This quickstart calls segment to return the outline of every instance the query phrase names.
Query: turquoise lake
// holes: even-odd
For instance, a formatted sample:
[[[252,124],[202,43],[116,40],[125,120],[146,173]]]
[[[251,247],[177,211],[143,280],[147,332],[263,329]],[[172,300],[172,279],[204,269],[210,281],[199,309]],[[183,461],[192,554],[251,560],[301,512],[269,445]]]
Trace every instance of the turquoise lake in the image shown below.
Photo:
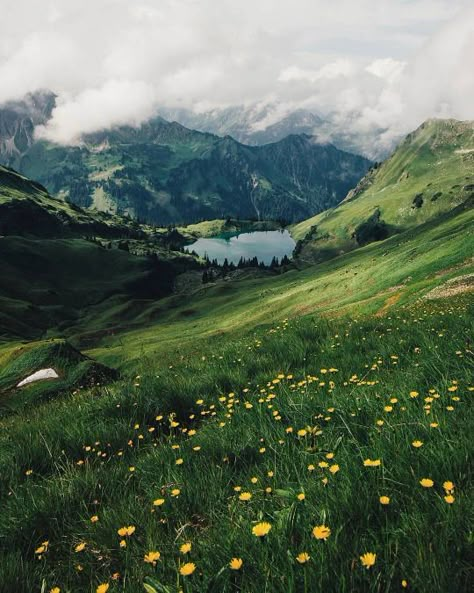
[[[259,262],[269,265],[275,256],[280,261],[285,255],[290,258],[295,247],[296,243],[287,230],[278,230],[274,231],[263,231],[249,232],[226,236],[226,235],[210,238],[200,238],[184,248],[189,252],[195,251],[201,257],[207,257],[211,260],[216,259],[219,264],[223,264],[225,259],[230,263],[238,264],[241,258],[250,259],[257,257]]]

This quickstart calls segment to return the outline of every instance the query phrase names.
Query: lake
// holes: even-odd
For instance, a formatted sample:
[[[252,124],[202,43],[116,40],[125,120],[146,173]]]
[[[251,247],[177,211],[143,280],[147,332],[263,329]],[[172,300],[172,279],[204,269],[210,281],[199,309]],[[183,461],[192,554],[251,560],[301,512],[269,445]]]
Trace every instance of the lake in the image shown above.
[[[275,256],[280,261],[285,255],[290,258],[296,244],[288,231],[283,229],[274,231],[261,231],[222,235],[210,238],[200,238],[184,248],[189,252],[195,251],[201,257],[207,257],[211,260],[216,259],[219,264],[223,264],[225,259],[230,263],[238,264],[241,258],[250,259],[257,257],[259,262],[269,265]]]

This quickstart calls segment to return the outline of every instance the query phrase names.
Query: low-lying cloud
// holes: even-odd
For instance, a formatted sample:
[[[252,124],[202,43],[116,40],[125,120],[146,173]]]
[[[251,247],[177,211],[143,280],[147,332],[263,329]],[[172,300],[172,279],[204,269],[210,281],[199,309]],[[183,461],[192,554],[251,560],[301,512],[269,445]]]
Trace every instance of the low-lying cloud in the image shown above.
[[[108,0],[96,1],[54,0],[38,3],[22,0],[2,11],[3,23],[0,41],[0,103],[19,98],[38,89],[49,89],[59,96],[51,121],[37,133],[58,143],[76,143],[82,134],[122,124],[138,125],[162,107],[181,107],[201,111],[243,104],[275,104],[260,127],[299,107],[324,115],[331,114],[332,125],[362,133],[379,130],[380,149],[431,116],[474,119],[474,11],[469,0],[389,0],[333,0],[330,4],[323,0],[239,0],[161,0]]]

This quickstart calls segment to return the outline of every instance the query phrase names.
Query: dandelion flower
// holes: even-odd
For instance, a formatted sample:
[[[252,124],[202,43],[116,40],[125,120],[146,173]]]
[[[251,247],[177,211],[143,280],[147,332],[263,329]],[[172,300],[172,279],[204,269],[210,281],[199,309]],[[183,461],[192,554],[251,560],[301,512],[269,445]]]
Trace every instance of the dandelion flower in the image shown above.
[[[161,498],[157,499],[156,498],[153,502],[153,506],[161,506],[165,503],[165,499]]]
[[[53,587],[50,591],[50,593],[60,593],[60,588],[56,586],[57,587]]]
[[[86,547],[86,543],[84,542],[80,542],[82,543],[77,544],[75,548],[75,552],[79,552],[83,551]]]
[[[305,499],[305,495],[304,493],[300,493],[297,495],[297,499],[300,501],[306,500]]]
[[[363,463],[364,466],[367,467],[376,467],[381,465],[381,460],[379,459],[373,460],[369,459],[365,459]]]
[[[366,552],[368,553],[363,554],[360,558],[362,565],[368,569],[375,564],[376,560],[376,554],[371,552]]]
[[[443,487],[445,491],[449,493],[453,491],[454,491],[454,487],[455,487],[452,481],[446,481],[443,483]]]
[[[252,494],[249,492],[242,492],[239,496],[239,500],[244,501],[248,501],[252,498]]]
[[[178,458],[180,459],[177,459],[175,463],[177,464],[175,465],[181,465],[185,462],[184,461],[182,458]]]
[[[243,560],[240,558],[235,557],[233,558],[232,558],[229,564],[230,569],[235,570],[240,570],[243,564]]]
[[[329,469],[329,470],[332,474],[336,474],[339,470],[340,468],[338,464],[333,464]]]
[[[179,571],[182,576],[189,576],[193,574],[197,566],[193,563],[186,563],[180,567]]]
[[[99,521],[99,517],[96,515],[95,515],[91,517],[90,520],[91,523],[95,523]]]
[[[432,479],[428,478],[424,478],[420,480],[420,484],[425,488],[429,488],[433,487],[434,483]]]
[[[325,540],[330,536],[331,532],[330,528],[324,525],[318,525],[320,526],[315,526],[312,531],[313,536],[317,539],[321,539]]]
[[[186,542],[180,546],[180,551],[182,554],[186,554],[190,552],[192,548],[192,543],[190,542]]]
[[[447,494],[444,498],[445,502],[449,504],[453,504],[455,500],[455,497],[451,494]]]
[[[96,593],[107,593],[107,592],[109,589],[110,585],[107,583],[103,583],[98,586],[96,590]]]
[[[161,555],[160,552],[156,551],[151,551],[144,555],[144,561],[151,564],[155,566]]]
[[[117,532],[119,536],[123,537],[127,536],[131,536],[135,531],[136,530],[135,526],[125,526],[121,528],[117,530]]]
[[[265,522],[260,522],[255,525],[252,529],[252,533],[257,537],[265,537],[270,531],[272,527],[271,523]]]
[[[297,555],[296,559],[298,563],[303,564],[304,564],[310,560],[310,555],[306,552],[301,552],[301,553]]]
[[[412,446],[416,448],[419,448],[423,446],[423,442],[419,440],[416,440],[412,442]]]
[[[380,504],[384,505],[388,505],[390,502],[390,497],[383,495],[385,496],[381,496],[379,499]]]

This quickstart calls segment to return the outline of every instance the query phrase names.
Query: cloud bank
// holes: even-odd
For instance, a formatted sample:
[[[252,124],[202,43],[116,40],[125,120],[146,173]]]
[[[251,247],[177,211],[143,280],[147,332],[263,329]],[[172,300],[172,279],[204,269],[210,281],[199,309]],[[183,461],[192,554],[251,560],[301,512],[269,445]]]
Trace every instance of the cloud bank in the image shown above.
[[[39,133],[44,137],[62,143],[75,143],[82,134],[122,124],[139,125],[161,107],[181,107],[202,111],[243,104],[276,104],[266,123],[297,108],[307,108],[319,114],[330,114],[334,125],[349,126],[355,133],[381,129],[380,143],[389,145],[395,138],[432,116],[474,119],[474,11],[469,0],[361,0],[280,0],[218,0],[100,0],[46,0],[40,3],[20,0],[15,4],[2,0],[2,35],[0,39],[0,103],[19,98],[38,89],[50,89],[58,95],[57,106],[49,123]]]

